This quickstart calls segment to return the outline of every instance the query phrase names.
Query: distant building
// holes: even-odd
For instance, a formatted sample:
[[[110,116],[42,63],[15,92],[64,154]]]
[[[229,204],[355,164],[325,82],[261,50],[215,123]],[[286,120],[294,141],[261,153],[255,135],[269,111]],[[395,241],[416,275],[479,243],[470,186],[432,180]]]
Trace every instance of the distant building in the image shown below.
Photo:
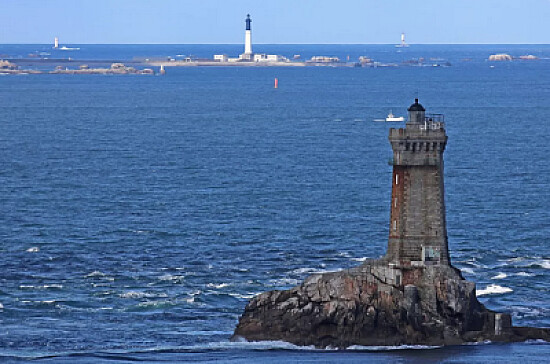
[[[256,62],[288,62],[289,60],[285,57],[280,55],[268,54],[254,54],[254,56],[253,60]]]
[[[221,63],[226,62],[290,62],[286,57],[280,55],[268,54],[257,54],[253,53],[252,48],[251,25],[252,19],[251,21],[250,14],[248,14],[245,20],[245,46],[244,53],[240,54],[238,58],[231,58],[224,54],[214,54],[213,60]]]
[[[214,59],[215,61],[224,62],[228,62],[228,56],[225,54],[217,54],[219,55],[214,55]]]
[[[338,57],[322,56],[314,56],[307,62],[320,63],[333,63],[340,62],[340,61]]]

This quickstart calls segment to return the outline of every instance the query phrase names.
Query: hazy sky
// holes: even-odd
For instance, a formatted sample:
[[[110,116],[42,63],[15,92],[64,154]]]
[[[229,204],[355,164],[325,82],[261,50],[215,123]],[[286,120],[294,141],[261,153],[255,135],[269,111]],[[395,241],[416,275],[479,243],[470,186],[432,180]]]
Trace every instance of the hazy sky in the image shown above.
[[[51,43],[56,35],[62,43],[242,43],[244,38],[244,20],[247,13],[252,14],[253,43],[397,43],[401,32],[406,32],[408,43],[550,43],[550,0],[291,0],[0,0],[0,43]]]

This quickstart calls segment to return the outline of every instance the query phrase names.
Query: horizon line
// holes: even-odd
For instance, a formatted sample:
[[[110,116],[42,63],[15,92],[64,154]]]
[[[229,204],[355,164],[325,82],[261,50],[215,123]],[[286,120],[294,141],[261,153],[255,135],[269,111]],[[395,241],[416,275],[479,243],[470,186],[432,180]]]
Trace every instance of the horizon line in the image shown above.
[[[63,42],[62,45],[238,45],[242,47],[243,43],[90,43],[84,42],[86,43]],[[550,45],[550,43],[406,43],[410,46],[417,45],[493,45],[497,46],[516,45]],[[390,45],[392,46],[399,45],[399,43],[254,43],[254,45]],[[0,43],[0,45],[53,45],[49,42],[47,43]]]

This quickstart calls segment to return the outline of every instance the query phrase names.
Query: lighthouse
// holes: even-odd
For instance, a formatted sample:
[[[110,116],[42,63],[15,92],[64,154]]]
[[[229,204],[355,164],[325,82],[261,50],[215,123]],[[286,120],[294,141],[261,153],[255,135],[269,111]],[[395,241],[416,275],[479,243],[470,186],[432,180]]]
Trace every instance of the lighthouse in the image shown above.
[[[450,265],[446,225],[444,194],[444,172],[443,155],[447,141],[444,118],[441,114],[426,114],[425,109],[417,100],[408,109],[409,117],[405,128],[390,129],[389,140],[393,150],[393,166],[391,211],[387,259],[398,266],[420,266],[441,264]]]
[[[246,25],[245,36],[245,50],[244,54],[247,55],[251,56],[252,54],[252,50],[251,29],[251,23],[252,21],[250,17],[250,14],[248,14],[246,19],[245,21]]]

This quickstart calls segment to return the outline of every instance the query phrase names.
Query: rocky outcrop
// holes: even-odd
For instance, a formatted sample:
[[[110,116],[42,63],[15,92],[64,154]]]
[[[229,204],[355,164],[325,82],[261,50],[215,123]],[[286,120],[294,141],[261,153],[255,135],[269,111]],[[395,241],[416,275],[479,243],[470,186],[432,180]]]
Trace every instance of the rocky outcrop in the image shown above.
[[[494,55],[490,55],[488,60],[491,61],[512,61],[513,58],[508,54],[492,54]]]
[[[485,308],[476,298],[475,284],[464,280],[459,271],[449,265],[439,265],[411,267],[398,267],[383,260],[369,261],[359,267],[339,272],[316,274],[309,277],[300,285],[289,290],[262,293],[251,300],[240,319],[233,338],[244,338],[251,341],[280,340],[300,345],[313,345],[317,347],[333,347],[344,348],[353,345],[448,345],[489,340],[494,341],[519,341],[529,339],[549,339],[550,331],[546,329],[513,328],[509,314],[496,313]]]

